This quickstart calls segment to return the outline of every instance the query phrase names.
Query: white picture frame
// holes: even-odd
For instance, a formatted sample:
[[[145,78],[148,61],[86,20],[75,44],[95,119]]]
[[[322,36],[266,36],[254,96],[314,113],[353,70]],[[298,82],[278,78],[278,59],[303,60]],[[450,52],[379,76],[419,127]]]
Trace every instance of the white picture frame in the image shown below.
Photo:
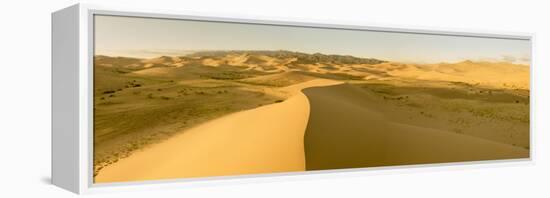
[[[123,190],[136,190],[166,188],[178,188],[188,186],[230,184],[273,181],[293,179],[314,179],[320,177],[329,177],[353,174],[386,174],[402,172],[462,169],[466,168],[523,165],[533,164],[535,148],[534,141],[534,112],[535,100],[530,97],[530,157],[525,159],[499,160],[437,164],[397,166],[370,168],[315,171],[237,176],[228,176],[208,178],[116,183],[112,184],[96,184],[92,183],[93,163],[93,102],[93,18],[94,14],[197,20],[240,23],[280,25],[291,26],[344,29],[441,35],[449,35],[490,38],[518,39],[531,41],[531,56],[534,54],[535,35],[530,33],[517,33],[431,28],[427,29],[414,27],[349,25],[343,24],[327,24],[322,22],[309,20],[289,20],[278,18],[257,17],[198,13],[173,11],[137,9],[125,9],[83,4],[78,4],[52,13],[52,184],[78,194],[83,194],[99,192],[109,192]],[[537,91],[534,87],[533,74],[536,70],[535,57],[531,57],[531,75],[530,84],[532,93]]]

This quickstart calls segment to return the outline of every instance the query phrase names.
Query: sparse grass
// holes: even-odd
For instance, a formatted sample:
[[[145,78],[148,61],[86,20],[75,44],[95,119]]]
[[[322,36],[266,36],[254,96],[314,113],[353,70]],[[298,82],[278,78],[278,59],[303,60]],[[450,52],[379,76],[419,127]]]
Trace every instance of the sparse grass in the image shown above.
[[[445,82],[428,83],[424,86],[413,86],[412,82],[403,86],[391,84],[395,82],[379,82],[375,83],[358,83],[354,84],[384,103],[384,105],[373,106],[373,108],[381,108],[388,112],[400,112],[391,116],[408,124],[440,129],[462,134],[484,138],[508,144],[514,144],[524,147],[529,145],[529,107],[528,102],[523,102],[529,100],[528,91],[520,90],[502,90],[488,89],[469,84],[455,83],[450,88],[444,89]],[[508,136],[513,132],[514,136]]]
[[[267,101],[274,101],[278,98],[262,93],[242,89],[238,86],[222,84],[218,87],[202,87],[198,83],[196,87],[171,81],[163,81],[155,79],[140,78],[133,80],[126,79],[119,84],[121,91],[109,92],[107,96],[103,94],[103,90],[117,90],[117,88],[108,88],[113,85],[104,82],[100,84],[108,87],[96,86],[94,122],[94,174],[97,175],[104,166],[114,163],[119,159],[128,156],[133,152],[156,142],[162,141],[182,130],[203,122],[231,113],[247,109],[256,108],[258,104],[263,104]],[[128,85],[128,89],[123,86]],[[137,83],[141,86],[136,87]]]
[[[334,72],[324,73],[326,74],[321,73],[305,72],[306,74],[311,76],[323,78],[327,79],[340,80],[345,80],[343,81],[350,80],[361,80],[365,77],[363,76],[358,76],[345,73],[338,72]]]
[[[251,72],[231,71],[216,71],[218,72],[206,73],[202,73],[201,72],[200,77],[205,78],[219,80],[238,80],[253,77],[258,76],[259,72]]]

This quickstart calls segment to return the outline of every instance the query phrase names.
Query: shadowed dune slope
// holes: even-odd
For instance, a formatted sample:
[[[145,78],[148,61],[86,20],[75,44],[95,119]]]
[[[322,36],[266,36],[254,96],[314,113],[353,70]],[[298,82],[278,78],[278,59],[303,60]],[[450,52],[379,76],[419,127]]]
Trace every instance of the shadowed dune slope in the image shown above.
[[[391,117],[378,110],[376,100],[372,100],[370,95],[358,88],[348,84],[332,85],[334,86],[308,88],[302,91],[308,98],[310,105],[310,115],[304,139],[307,170],[316,170],[346,168],[353,168],[398,165],[486,160],[521,158],[529,157],[528,150],[510,145],[451,132],[393,122]]]

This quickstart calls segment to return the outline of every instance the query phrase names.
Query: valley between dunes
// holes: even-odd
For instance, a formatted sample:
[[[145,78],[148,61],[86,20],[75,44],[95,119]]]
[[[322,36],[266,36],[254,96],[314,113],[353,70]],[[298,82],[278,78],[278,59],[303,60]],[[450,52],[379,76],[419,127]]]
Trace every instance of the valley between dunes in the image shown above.
[[[503,63],[465,61],[456,63],[424,64],[407,64],[350,56],[311,54],[283,51],[215,51],[196,53],[184,56],[147,59],[120,57],[95,56],[94,68],[94,182],[101,183],[256,174],[433,163],[528,158],[530,149],[529,124],[529,66]]]

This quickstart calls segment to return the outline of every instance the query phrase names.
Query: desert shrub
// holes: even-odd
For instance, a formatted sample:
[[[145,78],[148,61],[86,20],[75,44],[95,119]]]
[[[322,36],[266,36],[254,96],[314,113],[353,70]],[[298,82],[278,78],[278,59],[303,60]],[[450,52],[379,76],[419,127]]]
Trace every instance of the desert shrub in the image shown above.
[[[330,65],[328,65],[324,66],[320,67],[320,68],[328,70],[335,70],[339,69],[335,67]]]

